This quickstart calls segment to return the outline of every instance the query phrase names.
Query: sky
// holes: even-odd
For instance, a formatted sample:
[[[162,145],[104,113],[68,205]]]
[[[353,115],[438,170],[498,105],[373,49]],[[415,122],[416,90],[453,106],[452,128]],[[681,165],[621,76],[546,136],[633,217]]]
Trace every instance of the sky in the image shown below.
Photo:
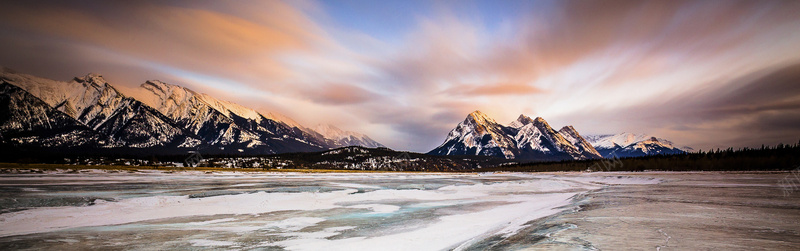
[[[426,152],[441,144],[449,131],[476,109],[507,125],[521,114],[545,119],[556,129],[572,124],[581,134],[645,133],[698,149],[744,147],[799,142],[800,132],[800,1],[736,1],[732,0],[670,1],[420,1],[414,0],[392,1],[351,0],[331,1],[31,1],[0,1],[0,65],[22,72],[63,81],[92,72],[102,74],[112,85],[132,88],[153,79],[175,84],[266,112],[279,112],[309,127],[322,123],[365,134],[394,149]]]

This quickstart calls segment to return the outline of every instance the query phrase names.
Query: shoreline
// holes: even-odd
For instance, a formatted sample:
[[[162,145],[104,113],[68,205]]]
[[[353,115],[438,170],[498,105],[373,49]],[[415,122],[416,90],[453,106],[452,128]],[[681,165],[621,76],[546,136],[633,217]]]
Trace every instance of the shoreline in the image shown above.
[[[9,170],[31,170],[26,173],[38,173],[33,170],[40,171],[64,171],[74,173],[84,173],[80,171],[91,170],[131,172],[161,171],[166,174],[172,173],[185,172],[222,173],[307,173],[350,173],[354,174],[363,173],[369,174],[380,173],[419,174],[423,175],[428,174],[470,175],[490,173],[495,174],[511,174],[516,173],[539,174],[621,174],[631,175],[662,174],[675,174],[682,173],[686,174],[715,173],[740,174],[767,174],[771,173],[782,174],[796,172],[795,170],[722,170],[696,171],[666,171],[662,170],[650,171],[594,171],[590,172],[582,171],[543,171],[539,172],[535,171],[522,172],[518,171],[482,171],[479,169],[468,172],[464,171],[442,172],[410,171],[355,170],[339,169],[277,169],[243,168],[199,167],[190,167],[192,168],[178,167],[148,166],[122,166],[100,165],[77,165],[55,164],[31,164],[9,163],[0,163],[0,174],[7,174],[14,173]]]
[[[30,164],[8,163],[0,163],[0,170],[6,169],[23,170],[75,170],[73,171],[88,170],[125,171],[132,172],[155,171],[163,171],[164,173],[185,172],[211,172],[218,173],[222,172],[241,173],[403,173],[426,174],[439,174],[443,173],[452,174],[457,174],[460,172],[433,172],[411,171],[395,171],[361,170],[325,169],[273,169],[251,168],[232,168],[210,167],[174,167],[152,166],[120,166],[98,165],[77,165],[55,164]],[[0,171],[0,174],[5,173]]]

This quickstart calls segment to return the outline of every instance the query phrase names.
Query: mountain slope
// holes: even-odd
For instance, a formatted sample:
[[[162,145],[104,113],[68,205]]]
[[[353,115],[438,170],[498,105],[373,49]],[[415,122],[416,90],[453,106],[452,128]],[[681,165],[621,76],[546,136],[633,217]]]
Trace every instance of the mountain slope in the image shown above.
[[[231,102],[220,100],[205,94],[198,93],[186,88],[157,81],[147,81],[137,89],[125,89],[131,96],[124,94],[96,73],[74,78],[69,82],[56,81],[18,73],[3,67],[0,80],[22,90],[38,100],[42,104],[29,104],[46,110],[42,105],[57,111],[98,134],[104,148],[129,147],[140,148],[163,147],[184,147],[213,149],[217,152],[254,154],[269,154],[290,152],[319,151],[347,145],[361,145],[371,147],[384,146],[362,134],[347,132],[342,137],[328,138],[317,132],[302,126],[288,117],[272,113],[262,113]],[[34,102],[29,98],[18,102]],[[3,130],[3,134],[11,133]]]
[[[102,135],[106,147],[130,147],[141,148],[159,146],[179,146],[192,147],[198,144],[191,133],[187,133],[157,111],[145,106],[140,102],[119,92],[100,75],[92,74],[76,78],[68,82],[53,81],[4,70],[1,77],[8,83],[38,94],[34,96],[44,101],[51,107],[74,119],[81,124]]]
[[[576,147],[585,159],[602,158],[603,156],[585,139],[578,133],[573,126],[566,126],[559,130],[559,134],[560,134],[574,146]]]
[[[556,131],[542,118],[532,119],[526,115],[521,115],[507,126],[501,125],[479,111],[475,111],[468,116],[451,131],[443,144],[429,152],[429,154],[442,155],[476,155],[495,156],[510,159],[533,160],[550,160],[589,159],[600,158],[599,154],[589,144],[581,144],[583,140],[576,131],[564,130],[569,133],[567,137]],[[580,147],[575,146],[573,142],[579,143]]]
[[[146,90],[139,93],[139,98],[199,136],[208,144],[217,145],[229,145],[234,144],[243,145],[247,148],[258,148],[267,153],[277,153],[297,151],[318,151],[336,147],[328,140],[314,132],[301,127],[292,126],[282,121],[271,119],[278,117],[270,113],[270,119],[256,111],[231,102],[220,100],[205,94],[201,94],[184,87],[176,86],[153,80],[142,84],[140,88]]]
[[[0,142],[17,146],[68,147],[95,145],[100,141],[101,136],[71,117],[50,107],[46,102],[32,95],[23,89],[0,80]]]

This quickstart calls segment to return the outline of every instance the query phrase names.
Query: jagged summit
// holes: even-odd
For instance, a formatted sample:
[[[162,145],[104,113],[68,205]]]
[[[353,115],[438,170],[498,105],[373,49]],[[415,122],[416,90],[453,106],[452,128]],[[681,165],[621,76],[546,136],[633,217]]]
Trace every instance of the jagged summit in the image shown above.
[[[107,85],[108,83],[103,77],[102,75],[95,73],[88,73],[88,74],[81,77],[77,77],[73,78],[73,81],[83,84],[87,84],[95,86],[100,86]]]
[[[479,110],[476,110],[474,111],[469,114],[470,116],[474,115],[479,116],[488,117],[488,116]]]
[[[646,140],[652,136],[645,134],[637,134],[624,132],[618,134],[596,135],[591,135],[586,138],[592,143],[595,148],[611,148],[615,146],[620,146],[624,147],[634,143]]]
[[[534,119],[522,114],[508,126],[501,125],[479,110],[469,114],[466,119],[451,130],[443,144],[429,152],[429,154],[442,155],[478,155],[495,156],[510,159],[539,160],[587,159],[600,158],[599,154],[575,132],[567,137],[556,131],[541,117]],[[576,147],[568,138],[581,145]]]
[[[588,155],[599,157],[603,157],[586,139],[582,137],[574,127],[570,125],[561,128],[558,132],[567,140],[576,147],[580,151]]]
[[[527,116],[521,113],[517,119],[517,120],[511,122],[510,125],[511,127],[516,128],[520,128],[528,124],[533,123],[534,120]]]
[[[151,91],[165,93],[171,90],[178,89],[189,91],[188,89],[177,85],[168,84],[159,80],[147,80],[146,82],[141,84],[140,87]]]
[[[482,112],[478,110],[475,110],[467,116],[467,120],[471,120],[476,123],[479,124],[485,125],[486,124],[497,124],[497,122],[487,115]]]
[[[513,138],[509,137],[506,131],[510,129],[497,123],[491,118],[479,111],[476,111],[471,113],[448,134],[447,139],[443,144],[430,152],[428,154],[443,155],[476,155],[499,156],[506,158],[514,158],[514,153],[509,150],[514,143]]]

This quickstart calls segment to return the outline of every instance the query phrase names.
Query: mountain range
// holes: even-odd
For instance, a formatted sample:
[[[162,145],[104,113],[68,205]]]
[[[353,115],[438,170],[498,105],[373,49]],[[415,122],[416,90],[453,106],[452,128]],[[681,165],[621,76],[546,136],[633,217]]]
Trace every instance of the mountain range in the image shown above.
[[[155,80],[147,81],[138,88],[128,93],[123,93],[105,80],[100,74],[89,74],[66,82],[52,80],[19,73],[3,67],[0,77],[0,141],[5,146],[23,147],[110,149],[166,149],[199,148],[218,153],[273,154],[278,153],[320,151],[347,146],[384,147],[364,134],[340,130],[332,125],[319,125],[316,130],[305,127],[285,116],[274,113],[258,111],[185,88]]]
[[[452,130],[449,133],[445,141],[438,147],[432,150],[427,154],[440,155],[478,155],[499,157],[509,159],[542,161],[547,160],[570,160],[597,159],[602,158],[601,154],[571,126],[566,126],[557,131],[552,128],[543,118],[539,117],[533,119],[523,114],[516,120],[507,125],[500,124],[485,114],[479,111],[475,111],[470,114]]]
[[[508,159],[535,161],[578,160],[620,157],[632,157],[662,154],[673,154],[682,153],[692,148],[678,149],[673,143],[665,139],[650,136],[627,133],[612,135],[597,135],[582,137],[573,126],[565,126],[556,132],[541,116],[533,119],[523,114],[507,125],[500,124],[485,114],[479,111],[474,111],[450,131],[444,143],[427,153],[435,155],[470,155],[493,156]]]
[[[0,145],[8,149],[39,148],[114,152],[119,149],[124,152],[149,149],[148,154],[156,153],[165,154],[185,153],[187,149],[203,149],[205,153],[260,154],[272,154],[296,152],[315,152],[350,146],[380,148],[385,146],[363,134],[342,130],[331,125],[319,124],[312,128],[306,127],[281,114],[259,111],[182,87],[155,80],[146,81],[137,88],[120,90],[109,83],[99,74],[90,74],[67,81],[57,81],[19,73],[6,68],[0,68]],[[466,155],[491,156],[507,159],[538,161],[559,160],[578,160],[682,153],[693,149],[675,147],[669,140],[642,134],[623,133],[619,134],[581,136],[573,126],[565,126],[556,131],[541,117],[531,118],[523,114],[507,125],[500,124],[482,112],[474,111],[451,130],[443,144],[427,153],[434,155]]]
[[[694,150],[689,147],[675,147],[672,142],[668,140],[644,134],[621,133],[619,134],[597,135],[588,135],[584,138],[592,144],[597,151],[605,158],[622,157],[636,157],[649,155],[670,154],[678,154]]]

